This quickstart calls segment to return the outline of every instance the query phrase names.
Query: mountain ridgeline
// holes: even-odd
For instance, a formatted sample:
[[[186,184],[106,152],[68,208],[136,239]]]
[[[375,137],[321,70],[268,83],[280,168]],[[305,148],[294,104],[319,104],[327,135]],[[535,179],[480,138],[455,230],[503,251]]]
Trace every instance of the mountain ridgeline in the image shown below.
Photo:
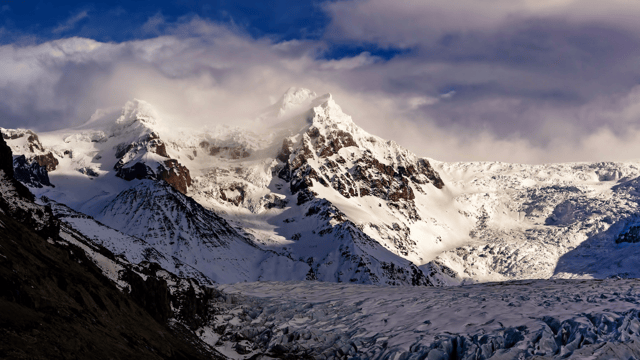
[[[87,123],[76,128],[40,133],[25,129],[1,129],[0,148],[0,358],[156,358],[160,359],[237,358],[481,358],[560,357],[637,358],[638,321],[636,281],[619,278],[640,278],[640,162],[529,165],[498,163],[446,163],[421,157],[391,141],[367,133],[345,114],[330,94],[319,96],[310,90],[292,88],[254,120],[253,130],[241,127],[179,128],[165,119],[152,105],[136,98],[117,111],[98,111]],[[451,285],[525,279],[553,279],[456,287]],[[569,281],[574,278],[611,280]],[[500,310],[482,311],[487,305]]]
[[[639,164],[627,163],[526,165],[495,163],[444,163],[418,156],[399,145],[366,132],[345,114],[330,94],[319,96],[309,90],[292,88],[255,120],[260,131],[225,126],[180,129],[168,122],[150,103],[133,99],[118,112],[97,112],[89,122],[77,128],[37,134],[25,129],[2,129],[3,136],[14,153],[12,164],[17,178],[44,202],[53,205],[55,215],[71,227],[133,263],[141,261],[156,262],[181,276],[192,276],[211,283],[302,280],[389,285],[439,286],[475,282],[537,278],[610,277],[636,277],[640,271],[632,263],[640,257],[636,244]],[[624,257],[615,266],[610,262],[617,256]]]

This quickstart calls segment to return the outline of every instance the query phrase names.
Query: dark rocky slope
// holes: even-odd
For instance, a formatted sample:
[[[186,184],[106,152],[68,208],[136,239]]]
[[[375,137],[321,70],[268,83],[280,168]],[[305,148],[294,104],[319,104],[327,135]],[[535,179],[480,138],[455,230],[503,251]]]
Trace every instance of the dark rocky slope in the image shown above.
[[[11,151],[1,139],[0,149],[0,358],[23,359],[131,359],[135,358],[156,359],[188,359],[221,358],[199,341],[188,328],[178,324],[167,326],[167,319],[172,315],[166,281],[152,276],[144,279],[132,270],[123,274],[129,281],[129,293],[120,291],[87,256],[82,248],[59,239],[59,222],[52,217],[51,209],[33,204],[33,195],[13,178]],[[192,320],[188,312],[177,317]],[[183,302],[195,302],[198,298],[189,299],[187,294]],[[105,248],[100,252],[114,258]],[[198,318],[204,316],[199,311]]]
[[[119,291],[85,255],[81,249],[72,245],[63,247],[50,244],[31,230],[4,215],[0,215],[1,228],[0,233],[0,339],[0,358],[31,359],[35,358],[126,359],[138,358],[161,359],[186,359],[209,358],[192,345],[200,342],[187,331],[179,335],[154,319],[133,297]]]

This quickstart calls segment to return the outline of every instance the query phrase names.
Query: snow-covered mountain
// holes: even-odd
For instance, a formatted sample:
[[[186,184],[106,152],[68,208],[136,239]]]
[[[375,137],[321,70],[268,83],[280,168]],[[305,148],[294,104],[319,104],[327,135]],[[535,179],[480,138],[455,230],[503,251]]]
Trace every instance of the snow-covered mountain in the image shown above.
[[[142,247],[167,259],[163,267],[186,266],[217,283],[264,280],[314,280],[371,284],[444,285],[464,282],[557,277],[639,277],[636,265],[640,255],[638,215],[640,163],[617,163],[526,165],[495,163],[444,163],[420,157],[394,143],[369,134],[352,121],[329,94],[318,96],[310,90],[291,88],[281,99],[257,117],[252,129],[219,126],[200,129],[178,129],[148,103],[135,99],[117,111],[98,111],[83,127],[38,134],[23,129],[1,131],[14,153],[14,168],[28,175],[17,177],[35,193],[82,214],[123,235],[109,250],[138,260]],[[145,242],[136,245],[127,238]]]

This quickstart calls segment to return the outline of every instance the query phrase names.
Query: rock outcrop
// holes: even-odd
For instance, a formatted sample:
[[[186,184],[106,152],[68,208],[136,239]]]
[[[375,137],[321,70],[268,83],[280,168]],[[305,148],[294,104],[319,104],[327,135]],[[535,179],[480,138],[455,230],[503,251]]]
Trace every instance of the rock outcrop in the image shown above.
[[[45,206],[40,206],[33,203],[35,197],[23,184],[16,180],[13,165],[13,156],[11,150],[4,140],[0,137],[0,212],[15,219],[19,222],[28,227],[43,237],[55,236],[59,231],[59,223],[54,217],[50,208]]]
[[[185,195],[192,183],[189,169],[184,166],[174,159],[170,158],[167,152],[166,144],[160,139],[158,133],[152,132],[143,136],[137,141],[126,144],[124,143],[119,145],[116,152],[116,156],[119,160],[114,167],[117,176],[128,181],[135,179],[163,180]],[[147,154],[154,154],[148,157]]]
[[[14,174],[15,178],[22,183],[33,188],[41,188],[45,186],[53,187],[50,181],[47,166],[40,165],[38,161],[34,160],[29,160],[23,155],[13,158]]]
[[[623,233],[619,234],[615,241],[617,244],[624,243],[636,243],[640,242],[640,226],[631,226],[628,231]]]
[[[53,153],[45,148],[40,141],[38,135],[31,130],[19,129],[1,129],[3,140],[8,141],[12,144],[10,148],[13,146],[15,151],[19,154],[13,158],[13,165],[15,169],[15,177],[22,183],[32,188],[41,188],[44,186],[52,187],[48,173],[57,169],[59,161]]]

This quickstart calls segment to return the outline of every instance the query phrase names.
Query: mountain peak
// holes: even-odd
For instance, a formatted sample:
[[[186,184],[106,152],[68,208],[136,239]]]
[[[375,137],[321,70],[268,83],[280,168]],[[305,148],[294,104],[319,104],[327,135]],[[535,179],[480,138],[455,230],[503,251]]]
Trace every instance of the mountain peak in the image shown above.
[[[157,124],[157,120],[159,117],[158,113],[154,107],[149,103],[145,101],[137,99],[134,99],[127,102],[122,109],[120,117],[116,120],[116,124],[126,126],[130,125],[137,121],[151,125]]]
[[[310,104],[313,100],[317,98],[317,94],[309,89],[303,88],[290,87],[282,96],[271,108],[276,118],[281,118],[288,114],[293,110],[298,109]]]
[[[100,109],[96,110],[87,122],[76,129],[91,132],[103,132],[115,136],[132,133],[133,128],[139,129],[134,132],[138,135],[140,134],[139,130],[143,133],[157,130],[161,117],[155,107],[146,101],[134,98],[128,101],[121,107],[113,107]]]
[[[312,108],[312,116],[309,120],[315,124],[325,124],[325,126],[336,127],[340,128],[345,127],[343,130],[353,131],[354,124],[350,116],[344,113],[341,108],[334,100],[331,94],[327,93],[314,99],[311,104]]]
[[[309,89],[303,88],[290,87],[284,94],[281,99],[281,109],[286,110],[295,107],[299,106],[317,97],[317,94]]]

